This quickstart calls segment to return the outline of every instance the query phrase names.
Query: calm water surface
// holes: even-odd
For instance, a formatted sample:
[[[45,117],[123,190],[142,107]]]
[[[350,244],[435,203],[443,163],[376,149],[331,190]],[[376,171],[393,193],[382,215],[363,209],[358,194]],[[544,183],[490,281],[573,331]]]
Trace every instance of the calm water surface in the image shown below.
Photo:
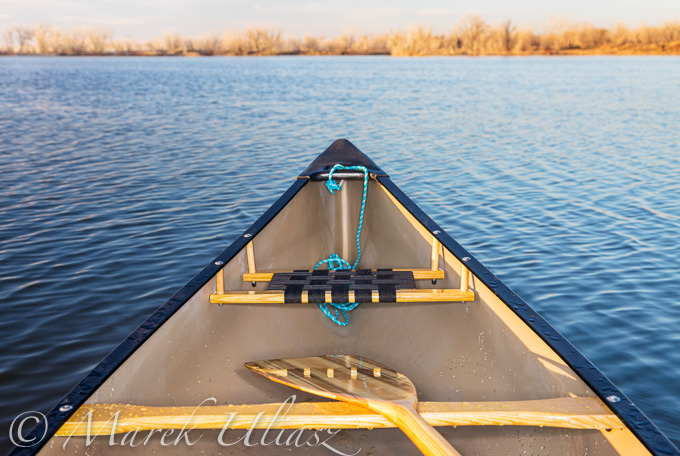
[[[0,347],[0,451],[11,448],[6,432],[13,417],[26,410],[47,410],[158,306],[212,259],[272,203],[302,169],[335,138],[346,137],[374,159],[430,215],[534,307],[620,387],[678,446],[680,437],[680,151],[680,57],[461,58],[276,58],[0,58]]]

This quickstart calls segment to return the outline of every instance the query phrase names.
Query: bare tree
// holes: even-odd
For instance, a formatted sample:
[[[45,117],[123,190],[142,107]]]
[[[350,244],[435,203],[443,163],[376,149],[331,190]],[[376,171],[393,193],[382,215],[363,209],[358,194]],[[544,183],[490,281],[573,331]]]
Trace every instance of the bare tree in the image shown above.
[[[218,36],[214,35],[209,35],[204,39],[203,44],[203,55],[215,55],[221,53],[221,42]]]
[[[622,23],[618,23],[613,33],[614,40],[614,44],[618,46],[622,46],[627,44],[630,40],[631,36],[631,33],[629,29],[626,25]]]
[[[470,15],[462,20],[463,49],[472,55],[480,55],[483,50],[485,34],[487,27],[486,22],[478,15]]]
[[[355,53],[360,53],[365,54],[378,51],[380,45],[380,41],[374,37],[370,35],[362,34],[355,40],[351,47],[352,51]]]
[[[189,44],[189,40],[187,40],[187,50],[196,52],[202,55],[215,55],[220,53],[222,49],[222,43],[219,37],[215,35],[206,35],[208,36],[198,38],[191,40],[191,44]]]
[[[171,54],[176,54],[183,53],[186,47],[185,41],[181,35],[177,34],[166,34],[163,38],[162,51]]]
[[[350,50],[355,42],[355,38],[354,33],[349,32],[351,33],[343,33],[340,38],[341,48],[342,46],[342,52],[346,52]]]
[[[247,31],[248,44],[251,52],[258,54],[274,54],[279,47],[281,40],[281,31],[267,28],[249,28]]]
[[[6,45],[6,52],[10,54],[14,53],[14,47],[15,43],[14,36],[14,30],[10,28],[6,28],[4,32],[3,33],[3,37],[5,41]]]
[[[105,28],[103,29],[91,29],[87,30],[87,32],[90,48],[92,53],[97,54],[103,54],[107,49],[114,33],[110,30]]]
[[[223,52],[229,55],[245,55],[248,53],[248,49],[249,45],[245,42],[247,41],[240,32],[233,30],[225,30],[224,35],[222,39],[221,46]]]
[[[132,39],[128,38],[123,41],[113,41],[113,48],[116,53],[126,55],[131,55],[140,52],[141,46]]]
[[[62,39],[63,47],[63,53],[73,55],[82,55],[86,54],[88,49],[87,42],[87,33],[82,29],[72,29],[69,33],[65,34]]]
[[[304,51],[313,52],[318,52],[320,49],[320,40],[313,36],[309,35],[305,35],[304,39],[302,43],[302,47]]]
[[[680,41],[680,21],[671,22],[666,20],[663,27],[663,34],[667,42]]]
[[[48,25],[40,24],[34,28],[34,35],[36,40],[37,48],[37,52],[41,54],[46,54],[50,53],[50,40],[51,30]]]
[[[31,41],[34,36],[34,32],[32,28],[20,25],[18,25],[13,27],[14,35],[19,46],[18,53],[23,53],[25,45]]]
[[[521,52],[531,52],[535,50],[541,44],[537,36],[529,30],[523,29],[519,29],[515,34],[515,48]]]
[[[507,53],[511,52],[514,46],[515,42],[515,35],[516,27],[513,25],[511,20],[507,20],[501,24],[502,32],[502,39],[504,48]]]
[[[387,42],[387,46],[392,56],[403,56],[408,55],[408,51],[406,46],[407,38],[405,33],[401,31],[396,31],[398,32],[391,31]]]

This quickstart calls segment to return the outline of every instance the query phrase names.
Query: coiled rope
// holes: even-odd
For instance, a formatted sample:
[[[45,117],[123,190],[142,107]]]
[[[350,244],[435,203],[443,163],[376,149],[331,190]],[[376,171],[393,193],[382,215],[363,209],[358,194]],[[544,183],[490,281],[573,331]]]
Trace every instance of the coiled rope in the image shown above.
[[[342,184],[333,179],[333,173],[337,170],[362,170],[364,174],[362,203],[356,237],[357,255],[356,260],[353,265],[333,252],[327,259],[319,261],[314,268],[316,271],[321,265],[326,264],[329,270],[347,270],[356,269],[361,257],[361,250],[360,239],[364,216],[367,192],[368,176],[368,171],[366,167],[362,166],[346,166],[339,164],[335,164],[331,169],[328,180],[325,184],[332,196],[337,191],[342,190]],[[319,307],[327,317],[337,324],[343,326],[347,326],[349,322],[348,312],[355,309],[360,303],[318,303]],[[341,313],[343,317],[342,321],[340,318]],[[328,307],[331,306],[333,310]]]

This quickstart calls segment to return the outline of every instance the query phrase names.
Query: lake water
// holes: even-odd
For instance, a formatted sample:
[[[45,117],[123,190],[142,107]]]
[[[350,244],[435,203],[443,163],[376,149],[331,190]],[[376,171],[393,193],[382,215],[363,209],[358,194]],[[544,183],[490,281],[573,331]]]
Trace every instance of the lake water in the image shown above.
[[[8,424],[20,411],[47,410],[155,309],[222,250],[273,202],[307,164],[336,138],[348,138],[378,163],[419,205],[549,321],[608,376],[678,445],[680,441],[680,94],[680,57],[389,58],[385,57],[165,58],[35,58],[0,58],[0,347],[0,450],[9,449]]]

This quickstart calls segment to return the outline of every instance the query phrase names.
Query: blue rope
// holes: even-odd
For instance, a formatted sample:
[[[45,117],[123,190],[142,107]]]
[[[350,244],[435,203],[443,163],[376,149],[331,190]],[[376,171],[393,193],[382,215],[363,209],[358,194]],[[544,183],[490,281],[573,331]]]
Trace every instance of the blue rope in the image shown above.
[[[329,191],[333,195],[337,191],[342,190],[342,184],[332,179],[333,173],[337,170],[345,169],[350,170],[362,170],[364,174],[362,202],[356,238],[357,254],[356,260],[352,266],[347,260],[343,259],[336,254],[331,254],[328,259],[319,261],[314,268],[316,271],[322,264],[326,264],[329,270],[347,270],[356,269],[361,257],[361,250],[360,239],[364,216],[366,200],[368,179],[368,171],[366,167],[362,166],[351,166],[347,167],[340,164],[335,164],[331,170],[326,185]],[[337,324],[343,326],[347,326],[349,322],[349,318],[347,312],[356,308],[360,303],[317,303],[325,315]],[[342,312],[343,320],[339,319]],[[333,307],[333,311],[328,307]]]

